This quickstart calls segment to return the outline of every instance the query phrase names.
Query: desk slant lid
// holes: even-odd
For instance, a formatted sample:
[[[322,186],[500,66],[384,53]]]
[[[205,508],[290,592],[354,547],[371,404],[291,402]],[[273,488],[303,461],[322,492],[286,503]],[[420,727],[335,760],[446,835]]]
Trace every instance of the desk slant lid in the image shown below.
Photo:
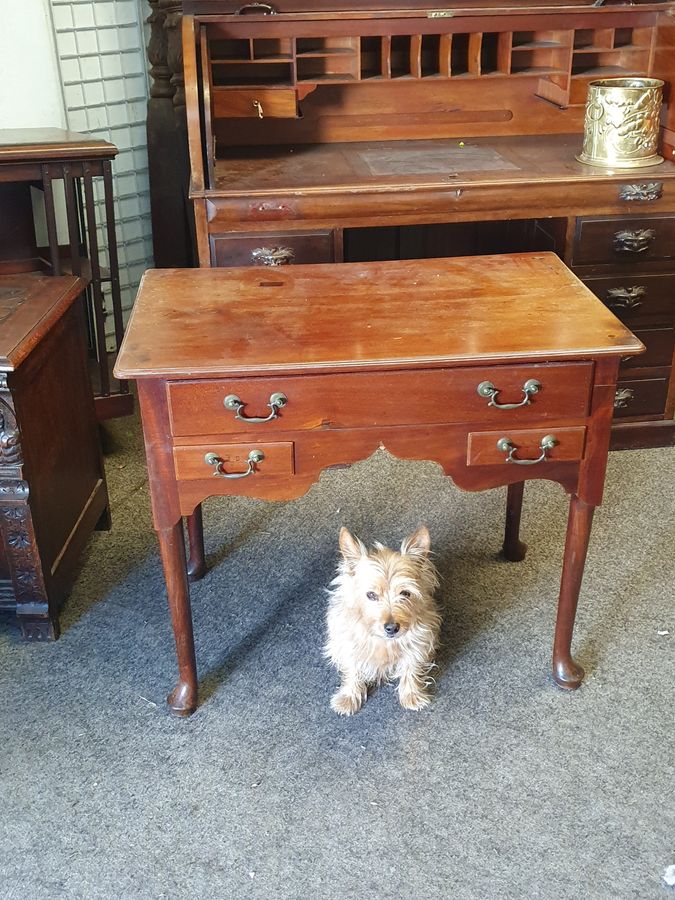
[[[152,270],[145,274],[115,369],[117,378],[264,374],[392,368],[409,368],[518,360],[547,361],[637,354],[644,349],[639,340],[594,296],[552,252],[492,256],[260,268]]]
[[[14,371],[58,319],[62,316],[85,287],[85,283],[82,279],[72,276],[51,277],[46,275],[23,274],[0,276],[0,371]]]

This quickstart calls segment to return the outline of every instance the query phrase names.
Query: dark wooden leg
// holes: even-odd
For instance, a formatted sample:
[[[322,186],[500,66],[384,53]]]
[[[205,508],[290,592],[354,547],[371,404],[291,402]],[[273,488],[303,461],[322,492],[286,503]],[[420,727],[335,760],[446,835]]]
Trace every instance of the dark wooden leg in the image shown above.
[[[189,558],[187,564],[187,571],[190,581],[195,581],[201,579],[206,571],[204,544],[202,507],[200,503],[191,515],[187,517],[187,521],[189,544]]]
[[[168,696],[167,701],[171,712],[180,716],[190,715],[197,707],[198,687],[191,611],[186,568],[186,561],[182,519],[174,525],[157,531],[176,645],[179,673],[178,680],[174,689]]]
[[[592,522],[595,507],[584,502],[575,495],[571,497],[555,633],[553,653],[553,678],[559,686],[568,689],[577,689],[584,678],[584,669],[573,660],[571,653],[571,644],[575,617],[586,557]]]
[[[527,545],[519,540],[519,534],[524,486],[524,482],[518,482],[509,485],[507,491],[507,497],[505,531],[502,552],[504,558],[509,561],[516,562],[522,561],[526,556]]]

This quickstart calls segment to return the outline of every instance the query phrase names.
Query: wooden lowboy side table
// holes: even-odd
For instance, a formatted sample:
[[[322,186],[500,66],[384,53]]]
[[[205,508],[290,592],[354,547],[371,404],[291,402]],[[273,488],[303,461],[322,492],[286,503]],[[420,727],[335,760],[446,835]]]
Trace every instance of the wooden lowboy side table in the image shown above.
[[[270,500],[290,500],[303,494],[326,467],[361,460],[382,445],[398,458],[435,460],[460,488],[473,491],[508,485],[505,556],[521,560],[525,551],[518,537],[523,481],[541,477],[560,483],[571,497],[553,654],[553,676],[561,687],[576,688],[584,672],[571,656],[572,632],[594,508],[601,502],[618,368],[621,357],[641,352],[643,344],[551,253],[376,263],[302,266],[271,271],[254,269],[153,270],[144,277],[116,367],[117,377],[138,380],[153,508],[177,646],[179,679],[168,700],[173,713],[187,715],[197,707],[197,680],[188,581],[205,571],[200,503],[211,495],[242,495]],[[181,517],[187,516],[192,550],[187,565]]]
[[[51,640],[59,635],[58,610],[73,581],[79,554],[94,528],[109,528],[109,504],[85,346],[84,311],[81,299],[86,283],[77,277],[27,274],[0,276],[0,609],[15,614],[26,640]]]

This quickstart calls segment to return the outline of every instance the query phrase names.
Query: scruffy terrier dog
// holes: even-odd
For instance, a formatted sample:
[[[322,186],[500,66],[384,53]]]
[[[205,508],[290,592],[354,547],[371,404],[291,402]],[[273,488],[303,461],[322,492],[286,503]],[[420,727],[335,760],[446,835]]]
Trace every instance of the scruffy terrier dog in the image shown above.
[[[340,530],[339,541],[341,556],[337,574],[331,585],[327,620],[328,636],[324,653],[340,672],[341,686],[331,699],[332,710],[342,715],[352,715],[360,709],[366,698],[368,686],[397,678],[400,704],[407,709],[418,710],[428,706],[430,699],[427,692],[441,621],[433,596],[438,584],[438,575],[429,558],[430,538],[427,528],[422,526],[402,543],[399,553],[377,543],[371,552],[344,527]]]

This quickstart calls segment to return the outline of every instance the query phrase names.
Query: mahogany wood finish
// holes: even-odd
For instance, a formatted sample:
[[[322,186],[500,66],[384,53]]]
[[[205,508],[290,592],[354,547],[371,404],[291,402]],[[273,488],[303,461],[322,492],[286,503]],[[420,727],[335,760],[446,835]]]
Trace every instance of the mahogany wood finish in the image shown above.
[[[252,268],[149,271],[144,277],[116,367],[117,377],[137,379],[146,445],[154,522],[159,537],[178,649],[179,681],[168,703],[177,714],[190,714],[198,698],[187,576],[198,577],[204,566],[200,503],[212,495],[284,500],[300,497],[328,466],[350,464],[383,447],[398,458],[434,460],[463,490],[480,490],[507,485],[508,491],[505,556],[516,560],[525,551],[518,538],[523,481],[541,477],[559,482],[573,498],[553,662],[554,678],[567,687],[581,679],[570,655],[573,620],[590,525],[590,511],[601,502],[619,360],[642,351],[643,346],[552,253],[378,263],[289,266],[270,272]],[[192,558],[187,571],[181,521],[187,516]],[[512,441],[513,453],[496,444],[504,437]],[[523,389],[533,378],[539,383],[536,392]],[[540,450],[551,434],[554,442]]]
[[[0,276],[0,511],[0,555],[5,563],[0,568],[0,608],[14,613],[27,640],[51,640],[58,636],[58,610],[71,585],[80,552],[93,529],[110,527],[107,491],[85,350],[82,295],[86,283],[72,276],[24,275]]]
[[[237,6],[232,0],[184,0],[183,41],[191,179],[200,266],[267,265],[433,256],[552,249],[583,278],[630,276],[639,267],[644,275],[672,274],[675,218],[675,24],[673,3],[599,4],[518,2],[505,6],[491,0],[431,9],[423,1],[383,0],[359,5],[341,0],[279,0],[270,4]],[[577,163],[588,83],[598,77],[649,75],[666,81],[661,138],[665,164],[640,170],[602,169]],[[675,379],[672,360],[663,366],[647,357],[640,371],[641,387],[616,419],[616,446],[625,422],[644,423],[644,437],[675,443]],[[408,239],[409,232],[459,223],[511,222],[534,222],[530,245],[512,248],[510,230],[504,227],[502,245],[487,251],[478,237],[474,249],[454,242],[449,231],[444,242]],[[675,308],[672,294],[662,304],[650,297],[655,326],[672,327]],[[665,377],[665,390],[649,392],[646,382]],[[654,232],[641,238],[615,239],[622,232]],[[671,421],[668,427],[646,427],[658,421]]]
[[[206,566],[204,544],[202,507],[200,503],[191,515],[187,517],[187,521],[189,548],[189,557],[187,563],[187,572],[190,581],[195,581],[201,579],[206,571]]]
[[[104,300],[104,285],[109,285],[116,346],[122,342],[123,326],[113,203],[111,163],[118,150],[110,143],[56,128],[0,130],[0,274],[35,271],[48,272],[57,276],[68,272],[88,279],[85,297],[87,312],[86,331],[93,371],[97,415],[100,420],[133,412],[133,400],[125,383],[111,384],[109,354],[106,346],[105,325],[108,314]],[[99,258],[98,230],[95,212],[94,177],[103,181],[105,220],[109,267],[103,271]],[[37,247],[36,242],[30,186],[41,188],[44,196],[48,247]],[[58,243],[54,185],[63,182],[69,243],[63,248]]]
[[[507,489],[507,498],[504,541],[502,549],[502,554],[506,560],[513,562],[520,562],[526,557],[527,545],[519,538],[524,488],[524,482],[517,482],[509,485]]]

